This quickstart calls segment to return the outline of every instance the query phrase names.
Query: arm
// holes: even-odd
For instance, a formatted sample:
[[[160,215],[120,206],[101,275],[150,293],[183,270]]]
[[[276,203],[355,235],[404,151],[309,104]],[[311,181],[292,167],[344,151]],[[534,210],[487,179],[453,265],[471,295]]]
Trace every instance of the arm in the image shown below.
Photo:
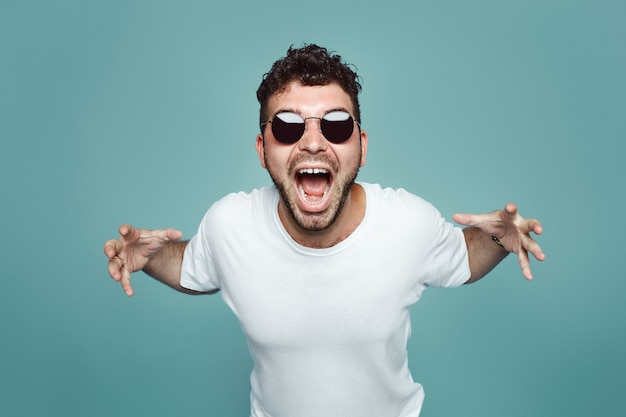
[[[526,219],[519,215],[517,206],[512,203],[508,203],[504,210],[499,210],[486,214],[454,214],[453,219],[458,223],[469,227],[464,232],[467,245],[471,274],[471,278],[465,283],[471,283],[480,279],[493,269],[509,252],[517,254],[519,264],[525,278],[529,280],[533,279],[529,258],[529,252],[538,260],[543,262],[545,255],[535,240],[531,237],[530,232],[539,235],[543,232],[542,224],[534,219]],[[492,236],[495,236],[501,244],[495,242]]]
[[[178,291],[189,294],[207,294],[183,288],[180,284],[180,277],[183,257],[187,241],[178,241],[182,236],[181,232],[175,229],[153,230],[138,229],[128,225],[122,225],[119,230],[120,236],[117,240],[110,240],[105,243],[104,250],[105,254],[109,259],[108,269],[109,273],[114,280],[120,282],[123,289],[129,297],[134,293],[131,283],[130,274],[137,271],[142,270],[152,277]]]
[[[478,228],[474,227],[468,227],[463,230],[468,251],[468,255],[470,267],[471,275],[469,279],[465,284],[473,283],[486,275],[510,253],[495,242],[492,237]]]

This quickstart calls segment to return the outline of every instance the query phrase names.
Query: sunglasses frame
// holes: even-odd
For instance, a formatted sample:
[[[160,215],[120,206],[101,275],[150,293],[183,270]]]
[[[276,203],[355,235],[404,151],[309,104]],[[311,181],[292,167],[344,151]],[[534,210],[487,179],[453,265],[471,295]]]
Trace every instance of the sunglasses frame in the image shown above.
[[[306,127],[306,121],[310,119],[315,119],[320,120],[320,125],[319,129],[326,140],[334,144],[342,144],[349,140],[354,131],[354,123],[356,123],[360,132],[360,123],[348,112],[341,110],[335,110],[327,113],[321,117],[307,117],[305,118],[294,112],[285,111],[278,113],[272,117],[272,119],[260,124],[261,131],[263,134],[264,128],[267,124],[272,124],[272,132],[277,141],[282,144],[291,145],[296,143],[303,137]],[[273,127],[273,123],[277,117],[278,118],[285,124],[302,125],[302,132],[296,140],[292,141],[286,141],[279,139],[274,132]],[[338,140],[329,139],[324,132],[323,126],[324,122],[328,123],[349,121],[347,120],[352,120],[352,129],[349,136],[344,139]],[[288,123],[278,117],[281,114],[287,114],[294,115],[300,118],[303,122],[293,123]],[[344,113],[349,116],[344,120],[329,120],[325,118],[331,113]]]

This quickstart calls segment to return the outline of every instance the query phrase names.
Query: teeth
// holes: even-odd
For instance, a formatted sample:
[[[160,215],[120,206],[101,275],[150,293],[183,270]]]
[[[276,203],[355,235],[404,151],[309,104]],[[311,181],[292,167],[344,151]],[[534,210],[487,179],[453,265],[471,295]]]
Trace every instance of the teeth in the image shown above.
[[[327,174],[327,170],[326,169],[318,168],[308,168],[304,169],[299,170],[299,174]]]

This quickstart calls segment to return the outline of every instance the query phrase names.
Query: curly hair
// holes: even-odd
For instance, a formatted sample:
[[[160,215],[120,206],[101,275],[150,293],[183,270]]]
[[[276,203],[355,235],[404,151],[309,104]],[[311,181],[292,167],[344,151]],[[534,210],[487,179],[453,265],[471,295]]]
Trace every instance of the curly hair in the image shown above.
[[[263,79],[257,91],[257,98],[260,104],[260,124],[268,120],[267,108],[270,97],[276,93],[281,92],[293,81],[298,81],[306,86],[327,85],[331,83],[336,83],[350,96],[355,112],[354,116],[357,121],[361,121],[358,95],[361,90],[360,78],[350,65],[342,61],[341,56],[315,44],[304,44],[303,48],[294,48],[290,46],[285,57],[275,62],[269,72],[263,75]]]

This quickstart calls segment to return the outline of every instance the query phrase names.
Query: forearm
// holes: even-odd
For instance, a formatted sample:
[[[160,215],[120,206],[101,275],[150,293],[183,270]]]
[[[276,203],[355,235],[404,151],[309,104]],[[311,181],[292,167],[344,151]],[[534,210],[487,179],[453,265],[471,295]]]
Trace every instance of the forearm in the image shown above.
[[[467,246],[471,275],[466,284],[476,282],[487,274],[507,256],[509,252],[494,241],[492,236],[475,227],[469,227],[463,230]]]
[[[176,241],[166,243],[150,260],[142,271],[150,276],[176,290],[188,294],[206,294],[206,293],[195,291],[182,287],[180,283],[183,255],[188,241]]]

